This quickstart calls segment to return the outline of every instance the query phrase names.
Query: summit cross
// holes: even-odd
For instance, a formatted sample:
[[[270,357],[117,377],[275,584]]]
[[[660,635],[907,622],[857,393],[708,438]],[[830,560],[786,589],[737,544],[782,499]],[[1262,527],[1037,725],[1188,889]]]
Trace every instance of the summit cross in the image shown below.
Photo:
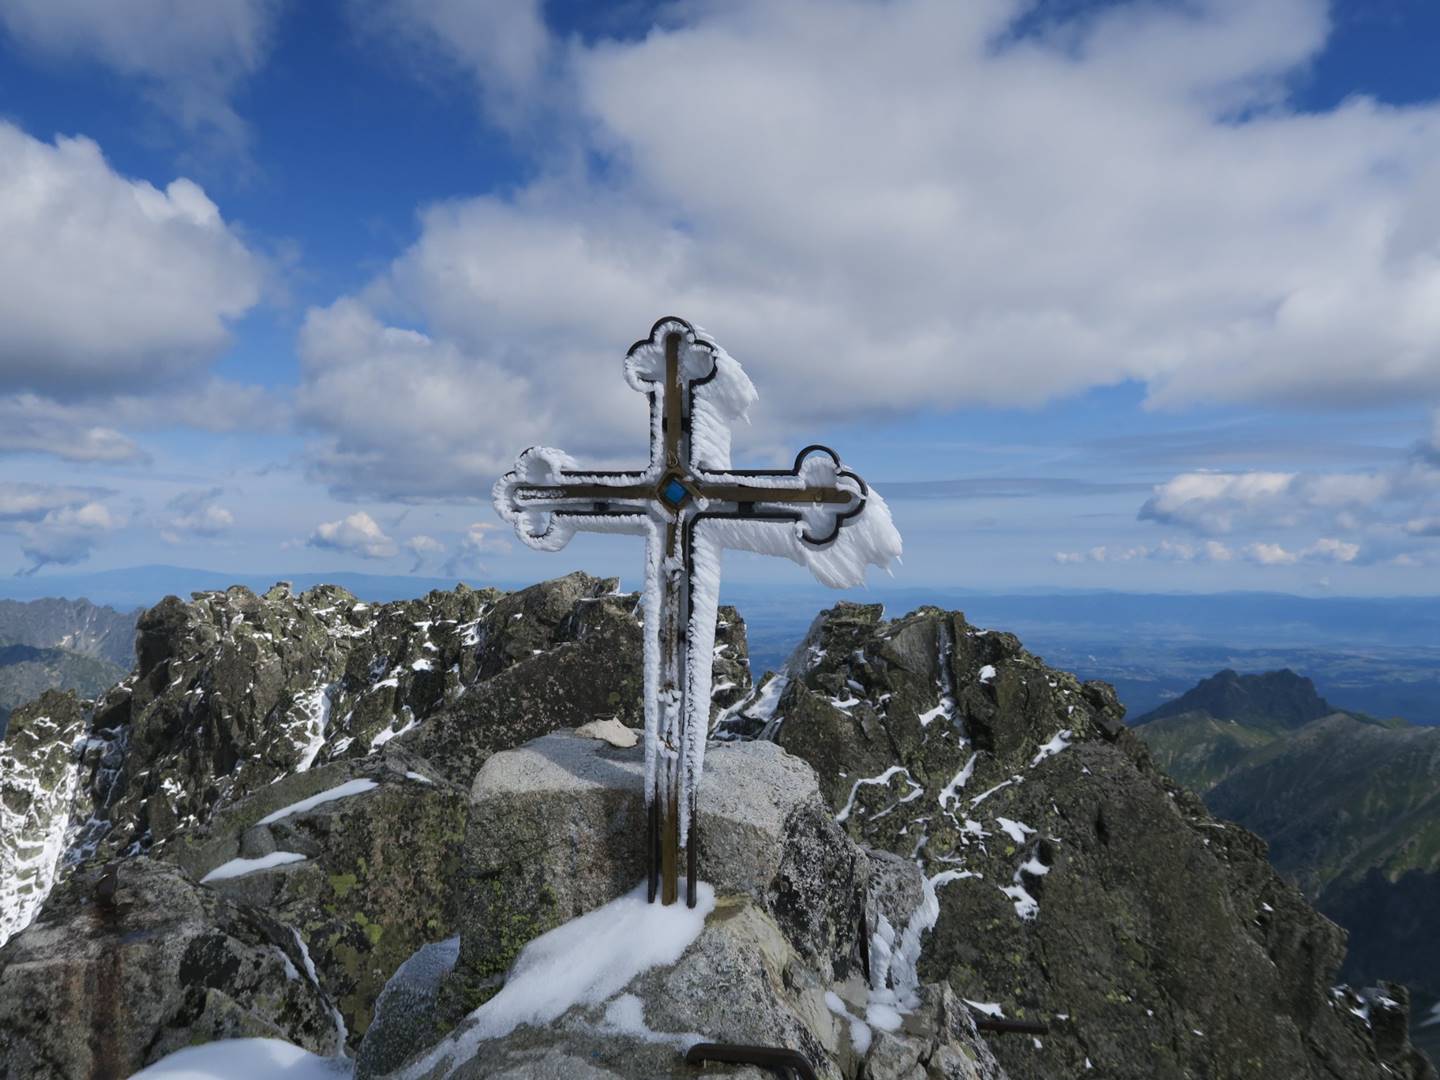
[[[710,720],[711,682],[721,548],[736,548],[786,556],[808,567],[824,583],[838,588],[862,583],[866,564],[885,566],[900,553],[900,540],[883,501],[828,448],[811,444],[797,454],[791,469],[731,469],[729,423],[743,418],[757,394],[739,364],[712,339],[681,318],[666,317],[629,349],[625,363],[626,382],[649,398],[650,465],[634,472],[583,470],[563,452],[545,447],[528,448],[494,487],[495,508],[530,548],[559,551],[576,531],[636,533],[647,537],[647,570],[644,589],[645,781],[649,899],[668,905],[677,902],[680,850],[686,851],[687,905],[696,904],[698,786]]]

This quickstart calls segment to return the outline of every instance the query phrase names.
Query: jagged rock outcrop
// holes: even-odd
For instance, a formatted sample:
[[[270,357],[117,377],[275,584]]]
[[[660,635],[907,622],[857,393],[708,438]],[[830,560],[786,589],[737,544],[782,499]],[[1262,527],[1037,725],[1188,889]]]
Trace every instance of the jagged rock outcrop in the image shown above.
[[[273,919],[195,884],[180,869],[142,857],[88,869],[69,878],[47,901],[41,917],[0,952],[0,1080],[52,1080],[57,1077],[123,1077],[191,1043],[246,1036],[284,1039],[324,1055],[336,1050],[339,1037],[336,1020],[307,971],[305,953],[290,932]]]
[[[461,951],[456,976],[472,979],[472,1008],[499,986],[520,948],[534,937],[628,890],[645,875],[646,817],[643,798],[643,746],[624,750],[566,733],[556,733],[491,758],[474,779],[465,849],[465,893],[469,900],[461,916]],[[746,895],[782,924],[787,937],[817,970],[841,981],[859,967],[868,864],[822,807],[810,767],[771,744],[753,743],[719,747],[707,755],[699,820],[699,876],[723,895]]]
[[[93,727],[124,733],[126,767],[109,789],[91,792],[109,831],[99,845],[102,854],[149,848],[280,777],[336,760],[364,758],[397,738],[407,739],[411,752],[430,759],[437,773],[465,785],[488,754],[554,729],[612,716],[630,722],[639,717],[642,677],[637,596],[615,593],[616,581],[577,573],[513,593],[464,587],[411,601],[371,606],[334,586],[320,586],[296,597],[282,583],[261,597],[242,587],[199,595],[189,604],[172,597],[144,613],[138,624],[136,671],[95,705]],[[731,609],[721,619],[740,622]]]
[[[228,869],[245,871],[234,876],[209,878],[209,887],[235,901],[268,914],[297,933],[306,944],[324,992],[342,1017],[350,1047],[357,1046],[368,1028],[377,996],[398,967],[423,945],[453,934],[464,895],[457,887],[466,816],[465,792],[413,769],[398,752],[374,759],[336,762],[311,772],[289,776],[217,814],[211,824],[184,835],[165,853],[199,881]],[[289,860],[267,867],[261,861],[282,855]]]
[[[5,738],[0,741],[0,946],[31,920],[51,887],[65,843],[77,781],[73,764],[76,743],[84,736],[84,715],[75,694],[50,691],[13,714]]]
[[[5,736],[10,711],[51,689],[72,690],[86,699],[98,695],[122,678],[132,661],[137,612],[122,613],[81,600],[50,599],[22,602],[0,599],[0,740]]]
[[[62,649],[75,654],[99,659],[125,669],[132,663],[137,611],[120,612],[108,606],[97,605],[83,599],[44,598],[31,601],[0,600],[0,644],[21,644],[45,648]]]
[[[1433,1074],[1404,1040],[1381,1040],[1331,992],[1344,951],[1344,933],[1317,914],[1267,865],[1263,843],[1242,828],[1213,819],[1198,799],[1155,770],[1109,687],[1049,668],[1007,634],[972,628],[959,613],[926,608],[887,623],[879,607],[844,604],[822,615],[790,663],[783,691],[746,724],[763,721],[782,746],[814,764],[828,803],[857,840],[922,861],[940,899],[940,917],[920,963],[924,978],[946,979],[959,995],[1010,1017],[1044,1020],[1051,1028],[1044,1038],[996,1037],[995,1052],[1016,1079],[1083,1075],[1088,1067],[1114,1078],[1277,1076],[1340,1080]]]
[[[997,1080],[1003,1075],[975,1031],[969,1012],[945,985],[921,986],[914,976],[913,957],[896,937],[912,920],[915,943],[931,913],[917,867],[882,854],[874,859],[848,839],[822,804],[813,770],[770,743],[718,745],[708,752],[699,819],[699,877],[715,892],[715,907],[694,941],[675,962],[651,968],[597,1000],[576,1003],[544,1023],[526,1023],[467,1048],[466,1039],[491,1006],[501,1007],[520,951],[545,933],[630,891],[645,874],[642,749],[622,749],[567,733],[556,733],[491,757],[474,780],[466,844],[466,894],[472,903],[462,915],[457,967],[447,978],[478,1012],[462,1019],[452,1036],[431,1048],[437,1034],[407,1015],[398,1026],[381,1013],[374,1040],[361,1045],[359,1077],[372,1077],[429,1047],[431,1055],[393,1074],[478,1078],[503,1076],[686,1077],[682,1049],[697,1041],[744,1043],[799,1049],[822,1077]],[[892,1013],[876,1013],[877,994],[900,1003]],[[443,1011],[446,992],[432,979],[430,1000]]]
[[[283,853],[290,858],[205,885],[294,929],[309,947],[320,985],[343,1019],[352,1047],[363,1037],[386,979],[417,948],[456,932],[458,867],[470,779],[489,755],[548,731],[600,719],[640,720],[641,646],[637,596],[615,593],[616,581],[575,574],[512,593],[465,588],[394,604],[366,605],[339,588],[322,586],[297,597],[282,583],[261,596],[242,588],[198,595],[189,604],[172,597],[144,613],[138,625],[135,670],[89,711],[72,696],[51,695],[20,713],[14,733],[3,743],[6,827],[0,833],[0,927],[12,932],[28,921],[63,868],[146,854],[182,866],[197,881],[225,863]],[[748,692],[743,620],[724,608],[726,649],[717,650],[717,685],[731,682],[727,695]],[[280,808],[361,781],[376,787],[263,823]]]
[[[1144,718],[1133,727],[1162,769],[1200,795],[1212,812],[1254,831],[1266,840],[1270,862],[1321,911],[1350,933],[1342,975],[1365,986],[1381,978],[1405,981],[1418,995],[1440,996],[1440,940],[1432,926],[1440,897],[1440,728],[1409,725],[1397,719],[1381,723],[1359,713],[1331,712],[1297,726],[1295,722],[1326,706],[1308,681],[1287,672],[1237,677],[1222,671],[1176,701],[1177,713],[1158,719]],[[1239,717],[1217,718],[1201,706],[1229,699]],[[1214,686],[1227,683],[1246,691],[1241,697],[1214,693]],[[1263,715],[1266,707],[1280,708],[1279,716]]]

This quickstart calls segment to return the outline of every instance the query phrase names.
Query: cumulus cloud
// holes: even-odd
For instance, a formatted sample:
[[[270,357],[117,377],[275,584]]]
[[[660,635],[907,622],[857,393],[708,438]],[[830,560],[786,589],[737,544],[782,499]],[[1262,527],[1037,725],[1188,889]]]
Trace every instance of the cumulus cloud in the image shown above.
[[[176,3],[172,0],[129,0],[122,4],[75,0],[9,0],[0,7],[0,23],[17,41],[51,58],[94,60],[123,75],[140,78],[151,101],[190,132],[214,141],[221,149],[241,150],[246,136],[245,127],[228,100],[239,82],[261,66],[280,0],[206,0],[202,3]]]
[[[1440,469],[1431,469],[1423,462],[1413,461],[1365,473],[1218,472],[1206,471],[1182,473],[1157,486],[1138,512],[1139,519],[1210,535],[1228,534],[1238,528],[1269,526],[1291,527],[1311,519],[1328,521],[1347,529],[1361,528],[1368,521],[1379,521],[1395,507],[1406,507],[1440,489]]]
[[[1300,553],[1303,559],[1344,563],[1353,562],[1361,552],[1358,544],[1331,538],[1321,538]]]
[[[411,568],[412,573],[416,572],[431,558],[444,553],[446,549],[444,544],[438,540],[425,534],[418,534],[411,537],[404,542],[404,548],[414,556],[414,562]]]
[[[1197,544],[1165,540],[1153,545],[1137,545],[1121,547],[1110,545],[1099,545],[1082,552],[1058,552],[1053,556],[1056,562],[1063,565],[1086,563],[1119,563],[1141,560],[1181,562],[1227,562],[1234,558],[1234,552],[1225,544],[1212,540]]]
[[[212,538],[221,535],[233,527],[235,520],[233,513],[216,502],[223,494],[223,488],[216,488],[185,491],[171,499],[167,505],[168,515],[162,520],[162,537],[172,543],[181,543],[188,537]]]
[[[319,524],[306,541],[308,546],[338,551],[370,559],[383,559],[392,557],[397,554],[399,549],[395,543],[367,513],[361,511],[350,515],[341,520]]]
[[[307,450],[310,474],[344,496],[371,495],[401,501],[438,497],[487,495],[496,475],[524,446],[556,431],[545,404],[533,395],[525,380],[497,364],[415,331],[384,325],[356,300],[342,300],[331,307],[310,310],[300,335],[301,385],[296,395],[300,421],[319,435]]]
[[[28,482],[0,481],[0,525],[22,521],[39,521],[48,513],[67,508],[76,508],[114,493],[100,487],[58,485]]]
[[[48,511],[38,520],[22,520],[14,527],[21,540],[22,553],[32,564],[16,573],[23,576],[33,574],[45,565],[73,565],[87,558],[105,535],[123,524],[102,503],[86,502],[79,505],[69,505]]]
[[[1156,487],[1154,494],[1143,504],[1139,512],[1139,519],[1181,526],[1205,533],[1229,533],[1233,528],[1237,516],[1275,515],[1277,505],[1290,496],[1297,475],[1290,473],[1266,472],[1243,473],[1195,472],[1180,475]],[[1290,511],[1287,505],[1278,512],[1282,515]]]
[[[42,453],[75,462],[131,462],[148,460],[148,456],[130,437],[111,427],[101,423],[91,410],[80,409],[31,394],[0,395],[0,453]]]
[[[106,535],[123,524],[99,500],[115,493],[104,488],[18,481],[0,481],[0,531],[17,534],[29,565],[17,571],[18,576],[32,574],[47,564],[69,565],[85,560]]]
[[[1322,538],[1302,550],[1291,550],[1278,543],[1268,542],[1257,542],[1246,545],[1242,552],[1248,560],[1263,566],[1290,565],[1303,561],[1325,563],[1349,563],[1355,561],[1360,552],[1360,545],[1331,538]]]
[[[373,37],[412,55],[421,71],[432,70],[437,57],[467,73],[476,82],[486,114],[510,128],[547,93],[541,78],[557,49],[542,19],[539,0],[351,0],[350,11],[358,26]]]
[[[228,341],[228,325],[258,302],[262,276],[261,264],[224,222],[216,206],[196,183],[178,178],[161,191],[146,182],[128,180],[112,170],[96,144],[85,138],[59,138],[49,145],[0,120],[0,393],[29,393],[64,400],[164,386],[200,375]]]
[[[1329,29],[1323,0],[1102,5],[1067,19],[1016,24],[1034,5],[1008,0],[970,4],[751,2],[678,5],[644,38],[568,44],[561,73],[581,123],[561,128],[570,150],[514,194],[450,201],[423,214],[419,239],[361,300],[414,320],[436,353],[448,348],[518,380],[510,395],[542,401],[556,430],[582,430],[594,421],[600,377],[616,383],[620,353],[658,315],[670,311],[702,321],[757,375],[763,398],[755,439],[773,438],[775,421],[959,406],[1032,404],[1133,378],[1158,406],[1217,401],[1345,406],[1433,398],[1440,393],[1440,223],[1427,194],[1440,185],[1440,106],[1383,107],[1360,96],[1322,113],[1299,114],[1285,105],[1284,83],[1323,49]],[[391,432],[353,433],[349,451],[380,463]],[[492,433],[503,443],[523,446],[534,414],[519,412]]]
[[[1236,549],[1220,541],[1209,540],[1196,544],[1166,540],[1153,545],[1116,546],[1100,545],[1081,552],[1057,552],[1053,560],[1062,565],[1090,563],[1121,563],[1139,560],[1164,561],[1183,563],[1227,563],[1240,556],[1261,566],[1291,565],[1300,562],[1331,563],[1349,563],[1355,561],[1361,551],[1358,544],[1331,538],[1321,538],[1303,549],[1291,550],[1278,543],[1256,541]]]
[[[501,555],[509,552],[512,548],[506,537],[507,530],[488,522],[477,522],[471,524],[461,538],[455,553],[445,566],[445,573],[460,576],[468,572],[479,572],[483,570],[482,558],[487,555]]]

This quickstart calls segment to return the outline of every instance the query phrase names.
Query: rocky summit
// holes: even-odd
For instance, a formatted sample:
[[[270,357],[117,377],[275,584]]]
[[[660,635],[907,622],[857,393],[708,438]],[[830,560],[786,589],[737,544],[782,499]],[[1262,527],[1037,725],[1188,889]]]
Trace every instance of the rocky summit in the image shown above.
[[[1201,796],[1215,815],[1238,822],[1266,839],[1271,863],[1323,913],[1350,932],[1343,976],[1366,984],[1382,976],[1404,982],[1428,1012],[1440,994],[1440,938],[1434,933],[1434,912],[1440,909],[1440,728],[1407,725],[1403,720],[1378,721],[1362,714],[1331,709],[1308,681],[1285,671],[1243,677],[1224,671],[1178,699],[1166,715],[1141,717],[1133,729],[1147,744],[1158,765]],[[1440,1025],[1426,1023],[1417,1030],[1417,1041],[1440,1050]],[[1241,705],[1225,717],[1209,711],[1227,700]],[[1216,685],[1229,685],[1231,693],[1215,694]]]
[[[1013,635],[970,626],[961,614],[927,607],[889,622],[878,605],[841,605],[820,617],[783,672],[724,722],[737,733],[766,735],[813,766],[836,817],[860,843],[918,861],[936,890],[941,912],[921,958],[921,976],[943,980],[982,1013],[1044,1022],[1045,1036],[995,1038],[995,1054],[1013,1078],[1078,1077],[1093,1069],[1105,1077],[1228,1077],[1347,1078],[1433,1075],[1428,1064],[1406,1043],[1377,1042],[1365,1002],[1404,999],[1401,988],[1360,993],[1336,985],[1345,937],[1269,867],[1263,843],[1245,829],[1211,817],[1200,800],[1156,770],[1107,684],[1080,682],[1025,651]]]
[[[1408,1040],[1404,990],[1336,985],[1345,938],[1269,868],[1262,844],[1155,771],[1109,688],[1049,668],[1012,638],[931,607],[888,622],[878,607],[843,604],[821,616],[784,669],[751,686],[740,614],[721,609],[715,659],[714,736],[703,781],[698,852],[705,896],[697,912],[635,923],[643,861],[642,749],[620,734],[641,724],[642,659],[637,597],[578,573],[516,592],[462,589],[372,606],[337,588],[215,591],[166,600],[141,616],[132,671],[95,701],[55,692],[17,710],[0,761],[0,1078],[124,1077],[184,1046],[225,1038],[280,1038],[367,1077],[678,1077],[699,1075],[682,1054],[698,1042],[753,1043],[802,1052],[820,1077],[860,1080],[989,1080],[1066,1077],[1434,1077]],[[727,1075],[762,1076],[753,1066],[709,1066]]]

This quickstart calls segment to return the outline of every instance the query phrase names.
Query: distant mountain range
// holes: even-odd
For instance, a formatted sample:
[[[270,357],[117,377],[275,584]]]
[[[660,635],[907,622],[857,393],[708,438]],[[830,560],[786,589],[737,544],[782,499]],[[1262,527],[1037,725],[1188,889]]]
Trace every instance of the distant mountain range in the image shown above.
[[[893,613],[930,603],[964,611],[975,624],[1013,630],[1050,663],[1113,684],[1132,715],[1148,711],[1179,696],[1202,678],[1224,667],[1252,673],[1286,667],[1308,673],[1332,705],[1384,717],[1399,716],[1416,723],[1440,724],[1440,600],[1432,597],[1303,597],[1276,593],[1156,594],[1085,591],[999,591],[949,586],[916,586],[881,578],[850,598],[882,602]],[[0,578],[0,596],[23,600],[57,596],[80,598],[121,609],[152,606],[169,593],[187,599],[192,593],[242,584],[260,593],[281,579],[302,590],[327,582],[340,585],[367,602],[382,603],[455,588],[454,578],[324,571],[235,573],[151,564],[115,570]],[[750,631],[751,658],[757,673],[778,668],[817,613],[835,603],[837,594],[816,584],[750,584],[728,577],[721,598],[743,611]],[[524,583],[466,579],[471,586],[515,587]],[[622,587],[636,588],[639,564],[633,574],[622,574]]]
[[[1183,696],[1134,720],[1135,730],[1147,743],[1157,764],[1201,795],[1215,816],[1239,822],[1269,842],[1271,863],[1299,886],[1318,909],[1351,932],[1345,976],[1358,984],[1384,977],[1405,982],[1424,995],[1440,997],[1440,728],[1379,721],[1362,713],[1336,709],[1318,693],[1312,681],[1286,669],[1250,676],[1226,670],[1202,681]]]
[[[96,696],[119,681],[133,664],[135,628],[139,611],[121,612],[85,601],[48,598],[25,602],[0,599],[0,735],[4,734],[11,710],[53,688],[72,689],[87,697]]]

